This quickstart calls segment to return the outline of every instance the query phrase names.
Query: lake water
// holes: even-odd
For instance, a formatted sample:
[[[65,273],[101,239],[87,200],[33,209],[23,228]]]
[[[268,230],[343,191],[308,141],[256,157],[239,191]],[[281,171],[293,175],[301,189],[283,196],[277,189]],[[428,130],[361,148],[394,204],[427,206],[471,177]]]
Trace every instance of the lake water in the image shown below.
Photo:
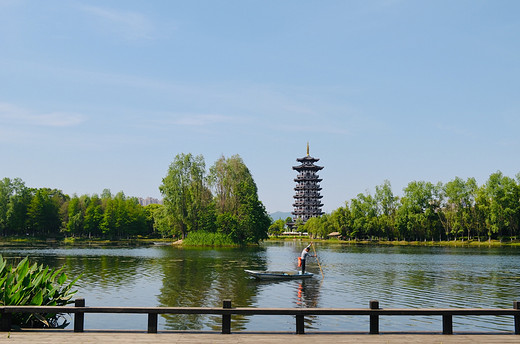
[[[520,300],[520,248],[477,248],[357,246],[334,244],[315,244],[324,275],[323,279],[316,261],[311,258],[307,265],[307,270],[316,274],[314,278],[303,281],[260,282],[248,276],[243,269],[274,270],[296,270],[298,256],[307,243],[299,241],[268,242],[254,248],[224,248],[218,249],[159,246],[132,248],[2,248],[1,253],[6,259],[29,256],[31,260],[57,268],[63,266],[70,277],[82,275],[77,285],[77,297],[86,298],[86,306],[180,306],[221,307],[223,299],[231,299],[234,307],[279,307],[368,308],[369,300],[378,300],[381,308],[511,308],[513,301]],[[295,331],[295,321],[292,316],[232,316],[232,331]],[[357,316],[321,316],[305,318],[306,331],[368,331],[368,318]],[[85,314],[85,329],[147,329],[147,315],[117,315]],[[221,317],[201,315],[159,316],[159,330],[220,330]],[[392,316],[380,318],[380,331],[442,331],[442,317],[414,317]],[[454,332],[477,331],[510,332],[514,330],[512,317],[453,317]]]

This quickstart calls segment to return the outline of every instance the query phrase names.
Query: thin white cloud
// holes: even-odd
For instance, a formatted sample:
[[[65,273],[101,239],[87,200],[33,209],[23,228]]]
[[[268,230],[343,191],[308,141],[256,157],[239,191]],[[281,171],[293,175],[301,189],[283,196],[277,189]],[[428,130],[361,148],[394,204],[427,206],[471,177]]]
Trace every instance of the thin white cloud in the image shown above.
[[[81,114],[69,112],[36,113],[12,104],[0,102],[0,122],[6,124],[43,126],[52,127],[67,127],[76,126],[82,123],[86,120],[85,116]]]
[[[127,11],[115,10],[97,6],[84,5],[79,8],[84,12],[96,18],[106,25],[105,28],[107,28],[114,33],[122,36],[126,39],[134,40],[149,39],[154,39],[157,31],[153,22],[141,13]]]

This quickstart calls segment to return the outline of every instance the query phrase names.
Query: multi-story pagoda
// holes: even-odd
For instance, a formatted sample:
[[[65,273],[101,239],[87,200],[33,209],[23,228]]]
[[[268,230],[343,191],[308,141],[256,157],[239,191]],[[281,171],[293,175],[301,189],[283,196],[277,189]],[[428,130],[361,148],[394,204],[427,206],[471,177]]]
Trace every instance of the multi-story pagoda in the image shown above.
[[[313,164],[320,159],[309,156],[309,145],[307,142],[307,154],[305,157],[296,159],[301,165],[291,167],[299,173],[294,180],[297,184],[294,189],[296,193],[294,197],[295,201],[293,205],[294,209],[293,213],[293,219],[295,223],[300,219],[304,224],[309,218],[319,216],[324,214],[321,209],[322,205],[320,191],[322,189],[319,184],[322,180],[317,173],[320,170],[324,168]]]

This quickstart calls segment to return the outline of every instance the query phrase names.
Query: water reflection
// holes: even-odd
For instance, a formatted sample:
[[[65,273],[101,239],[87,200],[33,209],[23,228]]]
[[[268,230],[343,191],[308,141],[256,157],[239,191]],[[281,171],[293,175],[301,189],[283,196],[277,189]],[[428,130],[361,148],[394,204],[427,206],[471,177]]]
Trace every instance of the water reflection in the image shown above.
[[[237,255],[237,249],[218,249],[214,250],[191,248],[177,248],[169,251],[167,259],[162,260],[162,284],[158,298],[159,305],[171,307],[221,307],[224,299],[231,299],[234,307],[242,307],[251,305],[256,292],[256,286],[250,283],[244,270],[251,266],[265,267],[265,261],[263,257],[264,249],[250,248],[242,249],[241,260]],[[220,329],[221,323],[221,317],[217,316],[197,315],[165,315],[165,328],[173,330],[194,330],[210,328],[216,330]],[[246,328],[247,318],[235,317],[232,326],[232,330],[242,330]]]
[[[274,270],[295,270],[299,253],[307,243],[300,241],[265,243],[259,248],[227,249],[194,249],[163,246],[140,248],[2,248],[2,256],[14,260],[29,256],[31,260],[58,268],[64,266],[70,278],[83,274],[77,284],[79,291],[76,297],[84,297],[88,306],[178,306],[221,307],[223,299],[230,299],[235,307],[278,307],[367,308],[370,300],[377,299],[383,308],[440,308],[444,307],[485,308],[511,308],[513,300],[520,300],[520,249],[472,248],[315,245],[325,277],[321,278],[319,267],[311,258],[306,269],[315,274],[314,278],[302,281],[262,282],[249,277],[243,269]],[[232,316],[232,331],[293,331],[295,326],[293,317],[250,316],[246,317]],[[86,315],[86,329],[146,329],[146,315],[99,315]],[[353,331],[368,330],[368,321],[363,317],[344,317],[323,316],[305,318],[306,328],[324,331]],[[439,317],[381,317],[381,331],[438,331],[443,327]],[[159,329],[186,330],[220,330],[221,317],[180,315],[159,318]],[[513,331],[513,323],[511,317],[454,317],[454,331]]]

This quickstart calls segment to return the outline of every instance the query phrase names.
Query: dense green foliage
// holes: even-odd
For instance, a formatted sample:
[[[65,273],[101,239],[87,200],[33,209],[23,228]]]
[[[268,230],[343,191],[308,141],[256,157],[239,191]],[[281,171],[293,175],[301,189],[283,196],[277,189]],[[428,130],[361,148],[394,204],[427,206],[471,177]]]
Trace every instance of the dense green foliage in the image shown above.
[[[0,235],[54,237],[62,235],[73,237],[93,237],[113,239],[155,235],[166,237],[186,238],[192,233],[203,233],[219,233],[217,241],[227,238],[238,244],[256,243],[266,238],[268,232],[273,235],[281,234],[290,219],[271,222],[257,194],[257,187],[250,172],[238,155],[227,158],[221,156],[207,172],[203,157],[180,153],[171,164],[160,188],[164,198],[164,205],[140,206],[135,198],[128,198],[121,192],[114,196],[106,189],[101,195],[69,197],[58,190],[27,188],[21,180],[5,178],[0,181]],[[444,184],[413,180],[404,188],[402,197],[394,195],[389,181],[375,187],[375,194],[365,193],[359,195],[331,213],[309,220],[305,225],[297,221],[295,230],[309,232],[312,236],[325,238],[332,232],[338,232],[346,239],[429,240],[516,239],[520,234],[520,173],[515,179],[496,172],[480,187],[472,177],[465,180],[457,178]]]
[[[288,225],[288,224],[293,222],[293,220],[291,217],[287,217],[286,220],[279,219],[273,222],[270,226],[268,232],[270,235],[277,236],[283,233]],[[303,228],[301,228],[302,230],[303,232]]]
[[[507,237],[512,240],[520,236],[520,173],[516,179],[505,176],[499,171],[490,176],[487,182],[479,187],[474,178],[469,178],[465,181],[457,177],[446,184],[417,181],[410,182],[404,189],[404,194],[400,198],[394,195],[388,181],[376,188],[375,196],[368,193],[361,194],[330,214],[310,219],[302,228],[313,236],[325,238],[330,232],[339,232],[344,238],[357,239],[378,239],[411,241],[420,240],[469,240],[494,239],[501,240]]]
[[[220,157],[206,174],[205,164],[202,156],[195,157],[190,154],[178,154],[171,165],[160,189],[164,197],[164,204],[166,211],[158,215],[157,222],[170,224],[157,228],[165,235],[177,236],[185,238],[199,231],[206,233],[220,233],[219,238],[228,238],[235,244],[257,243],[262,240],[267,238],[267,232],[271,221],[258,197],[256,185],[250,172],[240,157],[236,155],[230,158]]]
[[[163,180],[163,184],[159,187],[164,197],[164,204],[167,210],[164,215],[171,217],[170,223],[174,225],[162,229],[167,233],[185,238],[189,232],[194,232],[198,230],[203,230],[212,231],[207,226],[211,226],[212,222],[200,221],[204,217],[211,201],[211,192],[207,186],[205,179],[206,172],[204,158],[200,155],[195,157],[190,154],[178,154],[169,168],[167,176]]]
[[[32,266],[26,257],[15,267],[8,265],[6,260],[0,255],[0,305],[11,306],[24,305],[47,306],[60,306],[69,304],[73,302],[71,299],[76,292],[71,290],[77,279],[67,284],[67,276],[61,269],[54,271],[42,265],[38,266],[35,262]],[[42,314],[14,313],[12,321],[13,325],[24,327],[39,327],[43,326],[50,327],[66,326],[67,322],[64,319],[60,325],[59,321],[62,315],[58,314]]]
[[[79,197],[75,195],[71,197],[58,190],[45,188],[39,189],[29,188],[19,179],[4,178],[0,183],[0,232],[2,236],[22,236],[55,237],[64,235],[74,237],[98,237],[114,239],[138,235],[151,235],[154,231],[154,220],[153,213],[157,211],[156,207],[142,207],[135,198],[128,198],[121,192],[113,197],[109,190],[104,190],[101,196],[95,195],[91,196],[85,195]]]
[[[164,197],[164,205],[154,204],[143,208],[135,198],[127,198],[122,191],[113,197],[109,190],[104,190],[101,195],[68,196],[58,190],[27,188],[22,180],[5,178],[0,181],[0,232],[2,236],[70,237],[79,238],[83,237],[113,239],[157,235],[185,238],[191,233],[202,231],[206,233],[217,233],[218,242],[230,241],[236,244],[256,243],[267,238],[267,230],[271,221],[257,195],[257,187],[250,172],[238,155],[228,158],[222,157],[212,166],[208,175],[203,157],[189,154],[178,154],[171,165],[160,189]]]

